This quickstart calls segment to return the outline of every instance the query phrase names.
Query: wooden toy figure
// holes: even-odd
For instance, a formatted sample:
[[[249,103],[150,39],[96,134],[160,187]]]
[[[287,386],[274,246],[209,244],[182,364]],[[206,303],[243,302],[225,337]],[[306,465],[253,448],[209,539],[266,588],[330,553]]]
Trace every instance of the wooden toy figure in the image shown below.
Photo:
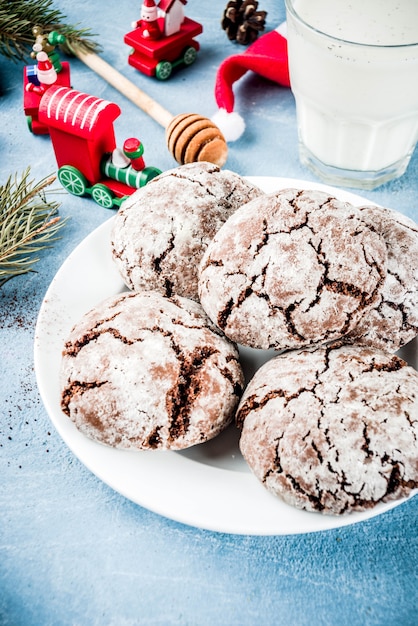
[[[193,38],[203,32],[203,28],[200,24],[184,16],[184,6],[188,0],[160,0],[157,6],[154,0],[144,0],[141,12],[141,20],[133,23],[134,30],[124,36],[124,41],[133,49],[128,58],[128,63],[147,76],[154,76],[161,80],[167,79],[171,74],[173,68],[180,65],[189,66],[195,61],[200,45]]]
[[[158,19],[158,13],[157,6],[153,0],[144,0],[141,9],[141,19],[137,22],[132,24],[133,26],[140,29],[140,33],[142,37],[156,40],[160,38],[162,35]]]
[[[65,43],[66,39],[64,35],[62,35],[55,31],[52,31],[47,34],[44,33],[41,26],[33,26],[32,32],[35,37],[35,42],[33,46],[33,51],[30,56],[35,59],[38,52],[42,51],[46,52],[57,73],[58,73],[62,70],[62,66],[59,55],[56,50],[56,45]]]
[[[36,74],[39,85],[29,81],[26,86],[26,91],[31,91],[41,95],[52,85],[57,81],[57,73],[50,60],[46,52],[41,51],[36,54],[37,64]]]

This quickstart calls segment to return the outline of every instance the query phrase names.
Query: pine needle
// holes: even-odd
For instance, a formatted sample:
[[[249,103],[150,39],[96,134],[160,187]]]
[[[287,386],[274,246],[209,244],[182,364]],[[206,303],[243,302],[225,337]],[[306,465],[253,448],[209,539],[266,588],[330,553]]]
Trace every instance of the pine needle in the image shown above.
[[[17,175],[11,175],[0,189],[0,287],[9,279],[19,275],[34,271],[32,266],[40,260],[37,255],[41,250],[51,247],[52,242],[58,239],[58,232],[66,221],[57,216],[59,204],[46,198],[46,189],[55,181],[55,176],[50,176],[36,183],[29,179],[30,168],[26,168],[19,180]]]
[[[0,0],[0,54],[13,61],[21,60],[26,61],[30,60],[30,55],[35,39],[31,29],[35,26],[41,26],[46,34],[54,30],[66,37],[66,43],[61,46],[65,52],[73,54],[78,50],[85,53],[100,51],[100,46],[89,38],[94,36],[89,29],[67,24],[67,17],[58,9],[54,9],[52,0]]]

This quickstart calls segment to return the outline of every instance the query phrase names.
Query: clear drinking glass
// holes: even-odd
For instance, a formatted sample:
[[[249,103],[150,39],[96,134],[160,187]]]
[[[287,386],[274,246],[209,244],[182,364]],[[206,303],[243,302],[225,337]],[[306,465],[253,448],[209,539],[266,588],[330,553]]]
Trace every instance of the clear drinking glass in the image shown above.
[[[369,189],[400,176],[405,172],[418,139],[418,0],[286,0],[288,49],[291,87],[295,97],[297,114],[300,158],[319,178],[331,184]]]

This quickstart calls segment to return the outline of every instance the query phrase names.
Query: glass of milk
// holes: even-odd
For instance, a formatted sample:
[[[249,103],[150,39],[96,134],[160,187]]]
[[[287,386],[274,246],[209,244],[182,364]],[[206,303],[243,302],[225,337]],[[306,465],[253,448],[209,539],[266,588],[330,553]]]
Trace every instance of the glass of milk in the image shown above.
[[[331,184],[371,189],[404,173],[418,139],[418,0],[286,0],[288,49],[291,87],[295,97],[298,123],[300,158],[319,178]]]

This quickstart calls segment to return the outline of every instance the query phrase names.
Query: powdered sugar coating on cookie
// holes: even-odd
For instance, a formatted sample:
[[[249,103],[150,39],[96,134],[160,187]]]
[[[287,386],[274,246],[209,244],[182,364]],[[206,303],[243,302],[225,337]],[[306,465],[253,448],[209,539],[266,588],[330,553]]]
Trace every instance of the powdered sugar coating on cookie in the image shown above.
[[[386,244],[388,252],[387,275],[382,290],[380,301],[374,308],[365,315],[354,330],[348,335],[350,340],[394,352],[414,338],[418,333],[418,225],[409,218],[394,210],[375,206],[359,207],[362,214],[368,223],[373,225],[376,230],[383,238]]]
[[[215,165],[203,162],[187,164],[165,172],[140,189],[124,202],[115,217],[111,235],[112,254],[117,268],[126,285],[133,290],[154,289],[167,296],[175,294],[197,300],[197,268],[209,241],[226,220],[238,207],[263,193],[259,188],[229,170],[222,170]]]
[[[290,352],[276,357],[260,368],[245,390],[237,412],[237,422],[242,428],[240,446],[242,453],[255,475],[269,491],[295,507],[325,513],[340,514],[369,508],[380,502],[396,499],[407,495],[418,486],[418,372],[397,357],[372,348],[350,345],[336,345]]]
[[[354,328],[366,311],[373,307],[380,299],[380,290],[386,274],[386,247],[381,237],[365,222],[356,208],[318,191],[287,189],[276,193],[267,194],[250,202],[236,211],[219,230],[208,247],[200,265],[199,296],[202,304],[209,316],[233,341],[255,348],[292,349],[339,338]]]
[[[63,352],[61,375],[61,406],[80,431],[92,439],[113,447],[127,449],[182,449],[205,441],[219,434],[232,420],[243,387],[243,377],[236,347],[215,328],[198,303],[179,297],[166,298],[155,292],[128,292],[107,300],[85,315],[70,333]]]

